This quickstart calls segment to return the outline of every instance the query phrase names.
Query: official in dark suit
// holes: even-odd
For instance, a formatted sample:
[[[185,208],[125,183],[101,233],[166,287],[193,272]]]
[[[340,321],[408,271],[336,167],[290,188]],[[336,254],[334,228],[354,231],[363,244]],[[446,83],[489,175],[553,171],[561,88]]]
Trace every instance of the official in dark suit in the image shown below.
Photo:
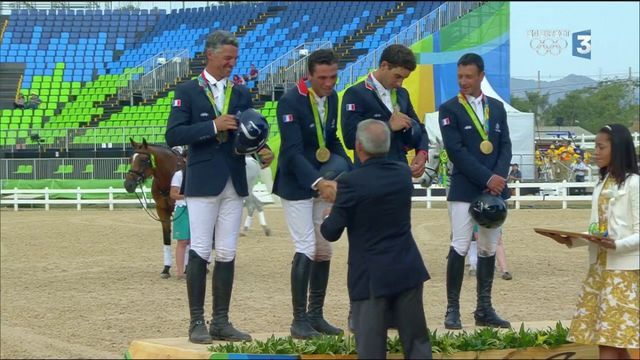
[[[423,283],[430,278],[411,232],[411,197],[413,188],[408,165],[384,158],[390,147],[390,131],[384,122],[371,119],[360,122],[357,127],[355,151],[362,165],[339,178],[336,201],[321,226],[321,232],[328,241],[337,241],[346,226],[349,240],[348,271],[348,289],[352,307],[358,357],[375,359],[386,358],[387,320],[386,312],[390,311],[397,325],[406,358],[432,358],[431,346],[427,330],[422,298]]]
[[[347,164],[351,163],[336,135],[338,98],[334,88],[337,78],[338,63],[336,57],[332,50],[322,49],[314,52],[308,58],[308,80],[302,80],[282,96],[277,104],[277,116],[281,139],[278,165],[274,181],[273,192],[281,197],[288,226],[294,243],[295,251],[291,272],[291,287],[294,318],[290,329],[292,337],[304,339],[324,334],[335,335],[342,333],[342,330],[331,325],[323,317],[323,307],[328,281],[332,251],[330,244],[320,235],[319,228],[322,218],[322,212],[331,205],[325,200],[327,193],[335,192],[335,182],[323,178],[319,169],[333,157],[339,157]],[[307,311],[307,291],[309,302]]]
[[[366,79],[350,87],[345,91],[342,101],[341,117],[342,121],[342,129],[345,146],[349,149],[354,149],[356,128],[359,122],[370,118],[383,121],[388,124],[392,132],[390,148],[388,155],[389,159],[407,163],[407,151],[415,148],[416,154],[411,165],[411,172],[413,177],[419,177],[423,175],[428,155],[428,137],[424,126],[415,112],[410,99],[408,91],[401,86],[403,82],[416,68],[415,54],[406,46],[395,44],[384,49],[379,62],[379,68],[368,75]],[[411,119],[418,122],[422,136],[417,145],[408,143],[406,139],[406,131],[411,131]]]
[[[234,115],[253,106],[248,88],[240,85],[233,85],[228,79],[237,61],[238,55],[238,43],[233,34],[225,31],[216,31],[207,37],[205,48],[208,64],[197,79],[189,81],[177,87],[166,131],[166,141],[170,146],[189,145],[188,174],[184,191],[190,216],[191,247],[187,269],[187,289],[191,320],[189,330],[189,341],[196,343],[211,343],[212,339],[233,341],[251,340],[251,336],[234,328],[227,318],[233,283],[236,246],[242,216],[243,198],[248,195],[244,155],[235,155],[233,148],[233,137],[238,124]],[[213,247],[214,228],[216,247],[212,289],[213,295],[213,318],[208,332],[204,320],[204,301],[206,286],[206,266]],[[274,158],[269,149],[262,149],[261,154],[266,164]]]
[[[448,256],[447,271],[447,296],[448,302],[444,324],[447,329],[462,329],[460,317],[459,300],[464,271],[464,259],[469,249],[474,223],[468,211],[471,201],[484,192],[489,192],[507,199],[510,195],[506,182],[512,155],[506,113],[501,102],[482,93],[481,84],[484,77],[484,61],[478,54],[469,53],[462,56],[458,62],[458,81],[461,93],[439,106],[439,123],[446,151],[453,166],[450,189],[447,198],[449,203],[452,229],[452,242]],[[476,326],[510,327],[510,323],[498,316],[492,306],[491,299],[492,284],[494,275],[496,247],[501,233],[501,228],[489,229],[479,226],[477,245],[478,249],[477,280],[477,305],[474,314]]]

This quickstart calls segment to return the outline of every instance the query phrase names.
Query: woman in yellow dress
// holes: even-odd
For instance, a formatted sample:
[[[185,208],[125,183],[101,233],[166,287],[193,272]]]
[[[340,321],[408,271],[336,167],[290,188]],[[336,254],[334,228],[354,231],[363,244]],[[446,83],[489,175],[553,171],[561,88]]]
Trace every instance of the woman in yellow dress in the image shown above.
[[[592,204],[590,234],[603,236],[607,239],[597,243],[571,237],[555,236],[555,240],[570,247],[589,244],[590,266],[577,305],[577,309],[571,324],[568,339],[573,342],[599,346],[600,359],[630,359],[629,348],[638,349],[640,345],[640,311],[640,303],[638,289],[640,280],[640,259],[639,180],[637,159],[632,138],[627,128],[616,123],[601,128],[596,137],[595,160],[599,168],[600,180],[594,189]]]

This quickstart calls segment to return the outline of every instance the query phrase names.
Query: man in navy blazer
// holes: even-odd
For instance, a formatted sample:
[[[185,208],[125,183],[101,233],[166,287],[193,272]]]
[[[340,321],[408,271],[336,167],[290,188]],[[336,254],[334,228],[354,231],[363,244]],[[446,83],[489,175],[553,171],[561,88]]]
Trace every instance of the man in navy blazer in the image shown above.
[[[484,77],[484,63],[482,57],[473,53],[462,55],[458,62],[458,80],[460,92],[457,96],[442,104],[439,109],[439,126],[441,130],[446,151],[453,166],[450,189],[447,198],[449,203],[452,231],[452,240],[447,262],[447,298],[448,302],[444,323],[446,329],[461,329],[459,300],[464,271],[464,259],[469,249],[474,222],[468,211],[471,202],[479,195],[485,192],[508,199],[510,195],[506,182],[512,157],[511,144],[505,109],[501,102],[482,93],[481,84]],[[477,305],[474,314],[476,326],[510,327],[510,323],[498,316],[492,306],[491,295],[497,243],[501,234],[501,228],[490,229],[479,226],[477,245],[478,249],[477,280]]]
[[[431,347],[423,307],[423,283],[430,278],[416,243],[411,232],[411,198],[413,187],[408,164],[384,158],[390,146],[390,130],[383,121],[369,119],[358,123],[355,146],[355,152],[362,165],[337,179],[338,188],[335,202],[321,226],[321,232],[328,241],[337,241],[346,226],[349,240],[348,271],[348,290],[352,305],[357,351],[360,358],[385,358],[387,333],[386,314],[390,311],[397,325],[406,358],[432,358]]]
[[[295,251],[291,272],[291,283],[293,314],[291,333],[293,338],[306,339],[324,334],[333,335],[341,334],[342,330],[328,323],[323,317],[323,308],[328,281],[332,252],[331,245],[323,238],[318,229],[322,219],[322,212],[331,205],[324,199],[332,199],[335,192],[335,181],[324,179],[321,170],[323,165],[338,161],[346,165],[346,170],[350,169],[350,161],[336,135],[338,100],[334,87],[337,79],[338,61],[331,49],[321,49],[313,52],[308,59],[308,80],[302,80],[280,98],[277,107],[277,117],[281,140],[278,165],[274,181],[273,192],[281,197],[287,223],[294,243]],[[307,290],[308,294],[308,311],[307,306]]]
[[[251,336],[234,328],[227,318],[233,283],[236,246],[242,216],[243,198],[248,195],[245,165],[245,156],[234,154],[233,138],[237,125],[236,114],[253,106],[249,90],[241,85],[233,85],[228,79],[238,59],[238,42],[234,35],[225,31],[215,31],[207,37],[205,47],[207,66],[197,79],[185,82],[177,87],[166,131],[166,139],[168,146],[189,145],[190,153],[187,166],[189,175],[186,179],[184,193],[190,215],[191,248],[187,270],[187,289],[190,312],[189,340],[195,343],[211,343],[212,339],[232,341],[251,340]],[[215,262],[212,280],[213,304],[213,317],[208,332],[204,320],[204,301],[206,286],[207,263],[211,254],[215,228]],[[271,151],[265,148],[259,152],[266,165],[274,158]]]
[[[378,69],[371,73],[362,81],[350,87],[345,91],[342,101],[341,117],[344,142],[347,149],[354,149],[356,128],[359,122],[370,118],[386,122],[392,131],[390,150],[387,156],[389,159],[407,163],[407,150],[415,149],[416,153],[411,165],[412,177],[418,177],[422,176],[427,159],[429,143],[425,127],[420,121],[412,106],[408,91],[401,86],[403,82],[417,66],[414,53],[404,45],[394,44],[386,48],[381,55]],[[411,138],[407,132],[411,132],[412,121],[416,121],[419,125],[421,136],[415,143],[408,142]]]

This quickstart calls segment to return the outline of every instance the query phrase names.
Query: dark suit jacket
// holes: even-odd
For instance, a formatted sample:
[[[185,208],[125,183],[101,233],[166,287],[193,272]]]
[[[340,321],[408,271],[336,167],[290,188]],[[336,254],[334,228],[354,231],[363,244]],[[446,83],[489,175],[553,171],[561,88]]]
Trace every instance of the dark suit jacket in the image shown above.
[[[351,300],[364,300],[369,298],[390,296],[418,286],[430,278],[411,232],[411,197],[413,189],[410,170],[407,164],[383,158],[371,158],[357,168],[339,178],[337,196],[329,217],[321,224],[321,233],[329,241],[337,241],[346,226],[349,244],[348,267],[348,287]]]
[[[358,123],[369,118],[389,123],[388,122],[392,114],[379,97],[375,90],[375,85],[367,79],[366,79],[348,88],[343,95],[341,112],[342,132],[346,148],[353,150],[355,147],[355,137]],[[397,101],[400,111],[421,124],[422,138],[417,150],[423,150],[428,152],[428,137],[424,126],[415,112],[411,103],[408,91],[403,88],[397,88]],[[403,130],[392,132],[390,150],[386,158],[407,163],[406,152],[411,149],[402,140]],[[358,163],[356,155],[356,163]]]
[[[489,105],[489,140],[493,145],[493,153],[485,155],[480,150],[481,137],[473,123],[471,118],[456,96],[440,106],[439,111],[439,124],[446,150],[453,167],[450,190],[447,197],[448,201],[470,202],[487,188],[487,182],[494,173],[508,179],[512,155],[507,118],[502,102],[490,97],[486,97]],[[510,198],[510,192],[506,186],[501,195],[504,199]]]
[[[205,93],[196,80],[191,80],[177,86],[165,136],[168,146],[189,145],[188,168],[189,175],[186,180],[185,191],[185,196],[217,196],[222,192],[230,175],[238,196],[248,196],[244,155],[234,155],[233,150],[234,131],[229,133],[228,141],[221,143],[217,140],[212,120],[216,118],[214,109]],[[250,94],[247,88],[241,85],[233,85],[229,107],[229,114],[234,114],[252,107],[252,102]]]
[[[317,196],[317,191],[312,190],[311,185],[321,176],[319,170],[322,164],[316,160],[315,153],[319,146],[313,114],[309,96],[313,96],[308,91],[306,83],[301,80],[298,85],[290,89],[279,99],[277,107],[277,120],[280,132],[281,142],[278,163],[272,192],[287,200],[298,200],[307,199]],[[338,96],[335,91],[324,101],[328,101],[327,110],[326,146],[333,154],[343,157],[350,163],[342,145],[336,135],[337,125]]]

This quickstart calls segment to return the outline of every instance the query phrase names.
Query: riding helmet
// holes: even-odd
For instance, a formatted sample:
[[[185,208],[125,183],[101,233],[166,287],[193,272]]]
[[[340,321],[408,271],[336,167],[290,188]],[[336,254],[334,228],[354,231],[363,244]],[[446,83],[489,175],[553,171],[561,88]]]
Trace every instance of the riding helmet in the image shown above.
[[[475,198],[471,203],[469,209],[470,214],[476,223],[480,226],[491,229],[500,227],[506,219],[507,215],[507,206],[504,200],[499,196],[495,196],[488,193],[483,193]]]
[[[238,125],[234,142],[234,150],[237,155],[245,155],[257,152],[263,147],[268,139],[269,133],[269,125],[266,119],[262,114],[251,108],[239,113],[236,117]]]

